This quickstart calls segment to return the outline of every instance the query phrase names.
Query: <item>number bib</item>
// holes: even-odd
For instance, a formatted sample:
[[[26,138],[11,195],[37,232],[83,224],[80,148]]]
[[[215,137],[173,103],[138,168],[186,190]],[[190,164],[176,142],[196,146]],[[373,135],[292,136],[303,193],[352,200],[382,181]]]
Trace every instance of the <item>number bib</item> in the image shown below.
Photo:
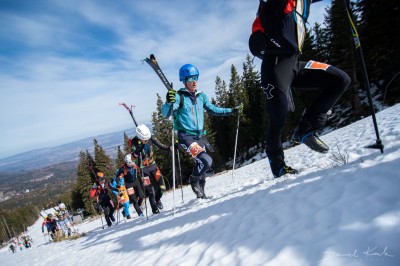
[[[331,65],[323,63],[310,60],[306,65],[305,68],[307,69],[311,69],[322,70],[326,71],[326,69]]]
[[[188,151],[193,157],[197,157],[197,155],[203,151],[205,150],[196,142],[194,142],[188,147]]]
[[[146,177],[143,177],[143,182],[144,186],[147,186],[151,184],[150,179],[148,176],[144,176]]]
[[[135,194],[134,188],[132,187],[128,188],[127,191],[128,195],[132,195]]]

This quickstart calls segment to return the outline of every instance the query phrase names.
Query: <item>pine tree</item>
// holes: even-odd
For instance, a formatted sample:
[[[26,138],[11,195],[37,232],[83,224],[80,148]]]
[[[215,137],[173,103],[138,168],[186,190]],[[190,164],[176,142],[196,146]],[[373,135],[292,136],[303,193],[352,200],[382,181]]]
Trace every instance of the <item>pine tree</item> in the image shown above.
[[[132,147],[131,147],[128,145],[129,141],[129,137],[127,133],[125,131],[124,133],[124,137],[123,135],[124,143],[122,152],[125,154],[128,154],[132,152]]]
[[[168,146],[172,145],[171,140],[172,142],[172,124],[169,119],[162,116],[161,111],[163,102],[159,94],[157,94],[157,111],[152,113],[152,135],[161,143]],[[161,172],[167,178],[168,182],[167,186],[170,188],[172,185],[172,153],[163,151],[158,149],[154,144],[154,157]]]
[[[109,178],[113,177],[114,173],[113,165],[112,164],[112,160],[110,156],[108,156],[102,147],[98,142],[96,139],[93,140],[94,144],[94,152],[95,168],[95,172],[103,172],[107,178]]]
[[[367,71],[371,82],[381,87],[382,92],[385,90],[387,85],[389,85],[386,98],[384,103],[394,104],[400,100],[400,51],[399,47],[400,43],[400,9],[398,1],[380,0],[382,1],[364,0],[357,1],[357,10],[360,15],[360,20],[358,26],[358,30],[364,55]]]
[[[345,10],[345,5],[343,0],[332,0],[332,5],[326,9],[327,13],[324,23],[326,27],[325,31],[327,35],[327,39],[330,45],[328,51],[329,56],[328,60],[329,64],[333,65],[348,73],[352,80],[352,83],[339,102],[342,107],[352,107],[353,116],[355,120],[363,114],[358,93],[360,86],[357,76],[356,60],[353,40],[350,31],[349,21]],[[336,116],[336,119],[332,120],[336,126],[340,118]]]
[[[72,208],[76,209],[80,208],[84,208],[88,213],[94,213],[93,203],[94,199],[89,198],[89,193],[92,186],[95,181],[95,178],[90,169],[90,168],[94,166],[94,161],[87,149],[86,152],[82,151],[79,154],[79,161],[77,169],[77,177],[75,186],[72,193]]]
[[[123,164],[125,156],[127,153],[123,150],[121,150],[121,146],[118,146],[117,151],[117,157],[115,161],[116,161],[116,165],[114,169],[115,170]],[[124,135],[125,136],[126,136],[125,132]]]
[[[245,136],[247,145],[243,148],[247,149],[254,146],[260,147],[265,141],[267,126],[267,116],[265,106],[265,98],[261,86],[261,80],[260,75],[258,71],[256,71],[250,56],[247,54],[246,61],[243,65],[243,73],[242,82],[246,92],[247,92],[248,101],[245,106],[244,112],[248,118],[248,125],[240,125],[240,136]],[[249,133],[248,128],[250,131]]]

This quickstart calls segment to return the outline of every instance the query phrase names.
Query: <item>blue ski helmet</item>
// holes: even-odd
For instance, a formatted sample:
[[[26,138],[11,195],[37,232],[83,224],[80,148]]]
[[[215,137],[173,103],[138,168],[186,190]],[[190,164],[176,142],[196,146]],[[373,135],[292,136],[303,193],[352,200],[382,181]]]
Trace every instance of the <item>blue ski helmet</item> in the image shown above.
[[[199,72],[197,68],[194,65],[190,64],[186,64],[182,66],[179,71],[179,79],[184,82],[187,77],[194,76],[199,76]]]

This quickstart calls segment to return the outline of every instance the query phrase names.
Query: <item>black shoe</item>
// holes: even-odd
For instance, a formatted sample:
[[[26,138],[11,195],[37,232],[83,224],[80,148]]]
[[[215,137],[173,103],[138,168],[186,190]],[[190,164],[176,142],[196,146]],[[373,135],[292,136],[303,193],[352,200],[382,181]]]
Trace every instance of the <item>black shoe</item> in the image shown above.
[[[126,215],[126,219],[131,219],[131,216],[129,214],[127,217]]]
[[[153,209],[152,212],[153,214],[157,214],[161,212],[157,209]]]
[[[111,227],[112,225],[112,223],[108,223],[108,227]]]
[[[126,215],[123,209],[122,211],[122,215],[125,219]]]
[[[204,193],[200,183],[199,184],[200,178],[200,176],[194,176],[192,175],[190,179],[190,181],[191,187],[197,198],[202,198],[204,195]]]
[[[191,183],[191,185],[192,189],[195,194],[197,198],[201,198],[205,195],[204,194],[198,182],[196,183]]]
[[[115,216],[110,216],[111,221],[114,222],[116,221],[114,217]]]
[[[156,202],[158,209],[163,209],[163,205],[161,201],[157,201],[159,202]]]
[[[274,177],[277,178],[287,174],[298,174],[298,171],[297,170],[285,165],[286,166],[284,166],[280,169],[278,173],[274,174]]]
[[[329,151],[329,147],[319,138],[315,131],[312,131],[304,134],[300,134],[298,130],[294,136],[296,142],[303,143],[311,149],[317,152],[323,153],[327,153]]]

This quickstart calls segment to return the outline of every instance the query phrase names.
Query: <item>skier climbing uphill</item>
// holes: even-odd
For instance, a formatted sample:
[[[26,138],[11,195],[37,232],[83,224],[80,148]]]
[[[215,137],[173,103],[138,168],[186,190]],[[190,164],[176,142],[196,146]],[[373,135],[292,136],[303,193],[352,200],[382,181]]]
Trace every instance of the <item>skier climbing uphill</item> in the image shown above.
[[[140,168],[140,172],[143,179],[145,192],[149,199],[153,214],[159,213],[159,209],[162,209],[163,207],[161,199],[163,192],[166,188],[164,182],[163,177],[157,165],[154,157],[153,148],[153,143],[162,150],[170,152],[171,148],[172,147],[161,144],[156,138],[152,137],[150,130],[146,125],[142,124],[136,127],[136,136],[132,140],[132,156],[137,159],[138,164]],[[148,177],[150,183],[146,181]]]
[[[286,174],[295,174],[299,171],[286,165],[281,140],[281,135],[292,100],[290,89],[303,90],[314,90],[318,93],[313,102],[306,108],[294,137],[297,142],[303,143],[313,150],[322,153],[328,152],[329,148],[317,135],[317,131],[323,128],[327,120],[327,113],[335,104],[350,84],[350,78],[345,72],[329,64],[312,61],[299,61],[305,36],[305,26],[309,13],[310,1],[298,0],[270,0],[268,1],[260,1],[257,17],[253,24],[253,32],[249,41],[249,45],[251,52],[262,60],[261,71],[261,82],[266,101],[266,107],[269,119],[266,142],[266,151],[274,177],[279,177]]]
[[[206,198],[205,191],[205,174],[212,164],[212,159],[206,151],[206,145],[210,145],[204,136],[205,132],[204,125],[204,110],[212,115],[217,116],[225,116],[237,113],[242,111],[243,107],[242,105],[232,108],[222,108],[214,106],[208,99],[205,93],[197,90],[197,83],[199,76],[199,71],[193,64],[184,64],[179,71],[179,78],[185,86],[177,92],[174,90],[168,90],[166,97],[166,102],[162,107],[162,113],[166,118],[173,114],[175,120],[174,129],[178,131],[178,141],[180,146],[193,157],[196,163],[190,178],[191,187],[197,198]]]

